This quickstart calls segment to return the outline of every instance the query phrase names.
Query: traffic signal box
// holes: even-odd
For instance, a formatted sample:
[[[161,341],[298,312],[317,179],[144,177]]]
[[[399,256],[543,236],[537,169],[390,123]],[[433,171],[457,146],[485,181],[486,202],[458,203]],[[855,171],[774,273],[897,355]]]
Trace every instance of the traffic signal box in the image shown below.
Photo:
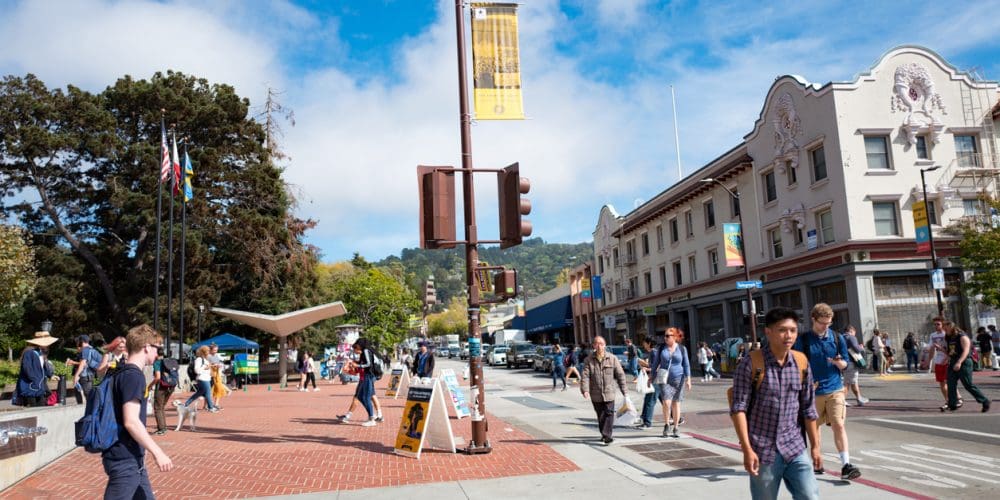
[[[523,199],[520,195],[529,193],[530,187],[530,182],[519,175],[519,164],[515,163],[503,169],[498,174],[498,196],[499,206],[500,248],[504,249],[521,244],[523,237],[530,236],[532,232],[531,222],[522,218],[523,215],[528,215],[531,210],[531,202],[527,199]]]
[[[510,269],[504,269],[494,274],[494,294],[505,299],[516,296],[517,288],[517,274],[516,270]]]
[[[456,244],[455,180],[453,167],[435,166],[418,166],[417,170],[420,193],[420,247],[426,249],[454,248]]]

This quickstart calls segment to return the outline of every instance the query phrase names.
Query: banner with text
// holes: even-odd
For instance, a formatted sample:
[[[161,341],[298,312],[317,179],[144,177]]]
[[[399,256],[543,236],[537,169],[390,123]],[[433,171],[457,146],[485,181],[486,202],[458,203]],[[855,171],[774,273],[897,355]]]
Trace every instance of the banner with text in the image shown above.
[[[916,238],[916,247],[918,252],[926,252],[930,251],[930,228],[926,210],[926,206],[923,201],[912,203],[912,212],[914,221]]]
[[[726,267],[740,267],[744,265],[741,251],[742,243],[740,224],[736,223],[723,223],[724,231],[724,242],[726,262]]]
[[[474,101],[476,120],[499,120],[524,119],[520,73],[517,10],[517,5],[513,3],[472,3],[472,30]]]

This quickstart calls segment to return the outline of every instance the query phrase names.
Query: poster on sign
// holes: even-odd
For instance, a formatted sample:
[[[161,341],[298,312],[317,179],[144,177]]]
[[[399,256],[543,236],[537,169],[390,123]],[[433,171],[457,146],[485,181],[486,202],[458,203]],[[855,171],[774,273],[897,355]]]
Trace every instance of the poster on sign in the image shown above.
[[[471,415],[471,413],[462,388],[453,369],[442,369],[440,382],[444,393],[445,391],[450,397],[451,403],[454,410],[456,418],[460,419]]]
[[[399,394],[405,393],[409,385],[409,374],[405,367],[396,365],[391,371],[390,374],[389,383],[385,395],[388,398],[397,399]]]
[[[401,455],[419,459],[421,451],[424,447],[439,449],[456,453],[455,439],[451,429],[442,391],[439,387],[439,380],[435,378],[420,380],[414,380],[410,385],[394,447],[394,453]]]

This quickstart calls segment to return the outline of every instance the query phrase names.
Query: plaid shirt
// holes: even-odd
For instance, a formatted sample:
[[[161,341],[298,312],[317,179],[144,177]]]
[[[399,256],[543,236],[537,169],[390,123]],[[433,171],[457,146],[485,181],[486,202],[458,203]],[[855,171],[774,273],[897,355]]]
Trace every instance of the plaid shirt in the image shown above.
[[[791,352],[787,352],[784,366],[778,364],[768,344],[764,342],[761,350],[764,357],[764,378],[755,397],[754,404],[748,416],[748,429],[751,446],[762,464],[772,464],[779,452],[787,462],[799,456],[806,448],[800,416],[808,420],[817,420],[817,414],[814,404],[814,393],[811,369],[807,369],[807,378],[799,385],[799,369]],[[731,413],[746,412],[750,398],[752,378],[750,356],[746,356],[738,366],[734,375],[733,403],[730,409]]]

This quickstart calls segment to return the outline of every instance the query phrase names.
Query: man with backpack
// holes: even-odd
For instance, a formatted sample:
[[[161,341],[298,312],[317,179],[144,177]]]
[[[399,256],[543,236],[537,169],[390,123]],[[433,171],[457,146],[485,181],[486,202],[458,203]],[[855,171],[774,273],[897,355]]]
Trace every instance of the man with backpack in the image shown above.
[[[153,365],[153,379],[147,388],[148,391],[154,391],[154,401],[153,405],[155,418],[157,426],[156,435],[164,435],[167,431],[167,427],[165,419],[165,407],[178,382],[178,362],[171,358],[165,358],[163,349],[157,349],[157,358]]]
[[[815,406],[818,416],[817,425],[829,424],[832,429],[835,445],[842,463],[841,478],[845,480],[852,480],[861,476],[860,470],[850,463],[848,439],[845,425],[846,415],[846,402],[842,374],[851,358],[847,348],[847,343],[841,335],[831,329],[834,315],[832,308],[828,304],[818,303],[812,309],[810,315],[812,328],[796,341],[793,349],[805,354],[809,361],[812,374],[817,385],[815,389]],[[823,470],[817,467],[816,474],[822,474]]]
[[[147,433],[145,424],[146,408],[144,393],[146,386],[143,369],[155,361],[162,342],[161,336],[148,325],[143,324],[130,330],[126,338],[128,356],[124,368],[110,377],[111,389],[113,395],[114,415],[118,430],[118,440],[102,451],[102,463],[109,480],[103,498],[155,498],[145,465],[144,457],[146,449],[151,452],[160,471],[165,473],[173,468],[171,460]]]
[[[83,403],[85,397],[89,396],[92,389],[97,370],[101,363],[103,356],[97,349],[90,345],[90,339],[88,335],[84,334],[77,337],[77,345],[79,353],[77,360],[67,359],[65,363],[69,366],[75,366],[73,381],[73,385],[76,390],[76,400],[78,404]]]
[[[765,319],[765,341],[758,350],[751,351],[737,366],[734,376],[730,413],[744,456],[744,466],[750,477],[750,492],[753,499],[777,499],[781,482],[785,483],[792,497],[798,499],[819,499],[818,485],[813,470],[822,470],[822,465],[811,367],[803,354],[791,350],[798,337],[799,316],[795,311],[784,308],[776,308],[767,312]]]

